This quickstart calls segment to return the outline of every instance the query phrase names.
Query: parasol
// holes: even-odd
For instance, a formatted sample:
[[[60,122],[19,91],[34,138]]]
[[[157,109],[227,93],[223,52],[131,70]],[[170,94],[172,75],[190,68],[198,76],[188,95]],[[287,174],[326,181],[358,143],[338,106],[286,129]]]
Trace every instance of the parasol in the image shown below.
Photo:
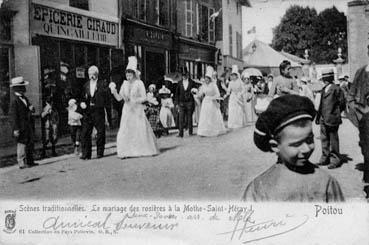
[[[251,76],[259,76],[263,77],[262,72],[259,70],[255,68],[248,68],[243,71],[244,74],[244,72],[249,74]]]

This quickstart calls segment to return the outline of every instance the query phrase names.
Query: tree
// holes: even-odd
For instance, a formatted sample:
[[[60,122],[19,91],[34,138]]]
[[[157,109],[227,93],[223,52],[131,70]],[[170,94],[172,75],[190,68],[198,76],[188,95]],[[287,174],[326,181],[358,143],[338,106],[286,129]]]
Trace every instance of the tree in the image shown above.
[[[329,8],[324,10],[318,14],[314,8],[295,6],[290,7],[286,12],[278,26],[273,29],[273,36],[272,47],[278,50],[283,50],[289,53],[302,57],[304,53],[305,49],[309,49],[310,58],[309,59],[317,63],[332,63],[333,60],[337,58],[337,51],[340,46],[342,50],[343,57],[347,57],[347,22],[345,14],[338,11],[336,7]]]
[[[272,47],[275,49],[280,51],[283,50],[286,52],[302,57],[306,49],[310,49],[314,46],[316,38],[316,33],[314,29],[316,25],[315,22],[317,19],[317,11],[313,8],[307,7],[303,7],[296,5],[292,5],[286,12],[281,21],[279,25],[273,29],[274,36],[272,42]]]
[[[347,22],[346,17],[343,13],[338,11],[336,7],[332,7],[324,10],[319,14],[315,23],[315,28],[317,36],[317,41],[311,52],[313,58],[320,63],[332,63],[333,60],[337,58],[337,51],[340,47],[342,50],[343,57],[347,57]]]

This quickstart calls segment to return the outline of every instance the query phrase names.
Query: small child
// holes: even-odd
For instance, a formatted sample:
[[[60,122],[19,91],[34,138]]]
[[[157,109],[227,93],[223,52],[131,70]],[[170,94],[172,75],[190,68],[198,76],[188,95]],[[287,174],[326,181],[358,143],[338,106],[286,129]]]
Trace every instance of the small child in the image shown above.
[[[255,145],[261,150],[265,152],[275,152],[278,157],[277,163],[253,180],[247,187],[243,196],[243,200],[248,201],[267,201],[324,202],[345,201],[339,184],[336,179],[331,176],[317,166],[311,163],[309,159],[314,150],[314,137],[312,129],[312,122],[316,114],[313,103],[308,98],[297,95],[285,95],[272,100],[266,111],[260,114],[255,126],[254,139]]]
[[[70,99],[68,103],[68,109],[67,107],[68,113],[68,125],[70,125],[70,129],[72,141],[74,145],[74,153],[79,156],[79,151],[81,132],[81,120],[83,116],[79,113],[77,111],[77,107],[76,100],[74,99]]]

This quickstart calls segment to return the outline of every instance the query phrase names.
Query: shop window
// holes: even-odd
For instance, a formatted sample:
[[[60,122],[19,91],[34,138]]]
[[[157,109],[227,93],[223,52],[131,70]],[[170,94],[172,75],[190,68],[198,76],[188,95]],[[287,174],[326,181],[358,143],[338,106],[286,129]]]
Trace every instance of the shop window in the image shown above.
[[[89,0],[70,0],[70,6],[73,7],[86,10],[89,10]]]
[[[185,3],[185,20],[186,24],[185,35],[188,37],[192,37],[193,35],[193,11],[194,13],[193,6],[193,1],[191,0],[186,0]]]
[[[87,49],[87,63],[88,67],[93,65],[98,66],[98,62],[97,61],[98,57],[97,48],[96,46],[88,46]]]
[[[100,47],[99,50],[99,78],[103,80],[108,81],[109,77],[110,67],[110,54],[109,56],[110,51],[108,48],[104,48]]]
[[[0,117],[8,115],[10,103],[10,90],[9,86],[10,76],[10,48],[6,47],[0,47]]]

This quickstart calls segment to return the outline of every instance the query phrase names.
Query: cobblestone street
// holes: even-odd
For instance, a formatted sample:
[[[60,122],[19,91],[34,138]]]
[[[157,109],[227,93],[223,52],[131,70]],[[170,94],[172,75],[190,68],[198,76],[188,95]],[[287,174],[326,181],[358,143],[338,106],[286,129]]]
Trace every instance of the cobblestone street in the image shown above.
[[[212,138],[190,137],[185,134],[185,138],[176,138],[174,131],[170,136],[160,138],[159,143],[162,154],[152,158],[137,158],[122,160],[116,157],[114,145],[110,145],[106,152],[106,157],[102,159],[93,159],[89,161],[83,161],[71,155],[42,161],[40,166],[24,170],[20,170],[15,166],[0,169],[1,198],[6,199],[15,199],[44,198],[48,199],[85,198],[153,199],[180,200],[240,200],[245,187],[253,178],[271,166],[275,160],[275,154],[264,154],[255,147],[252,139],[253,127],[248,127],[243,129],[230,132],[220,137]],[[338,179],[347,200],[365,200],[364,185],[361,181],[362,177],[362,158],[358,144],[357,130],[346,119],[340,129],[341,149],[342,153],[347,155],[349,161],[340,168],[327,171]],[[311,159],[315,163],[320,157],[320,141],[315,138],[316,149]],[[319,131],[315,125],[314,131],[317,137]]]

